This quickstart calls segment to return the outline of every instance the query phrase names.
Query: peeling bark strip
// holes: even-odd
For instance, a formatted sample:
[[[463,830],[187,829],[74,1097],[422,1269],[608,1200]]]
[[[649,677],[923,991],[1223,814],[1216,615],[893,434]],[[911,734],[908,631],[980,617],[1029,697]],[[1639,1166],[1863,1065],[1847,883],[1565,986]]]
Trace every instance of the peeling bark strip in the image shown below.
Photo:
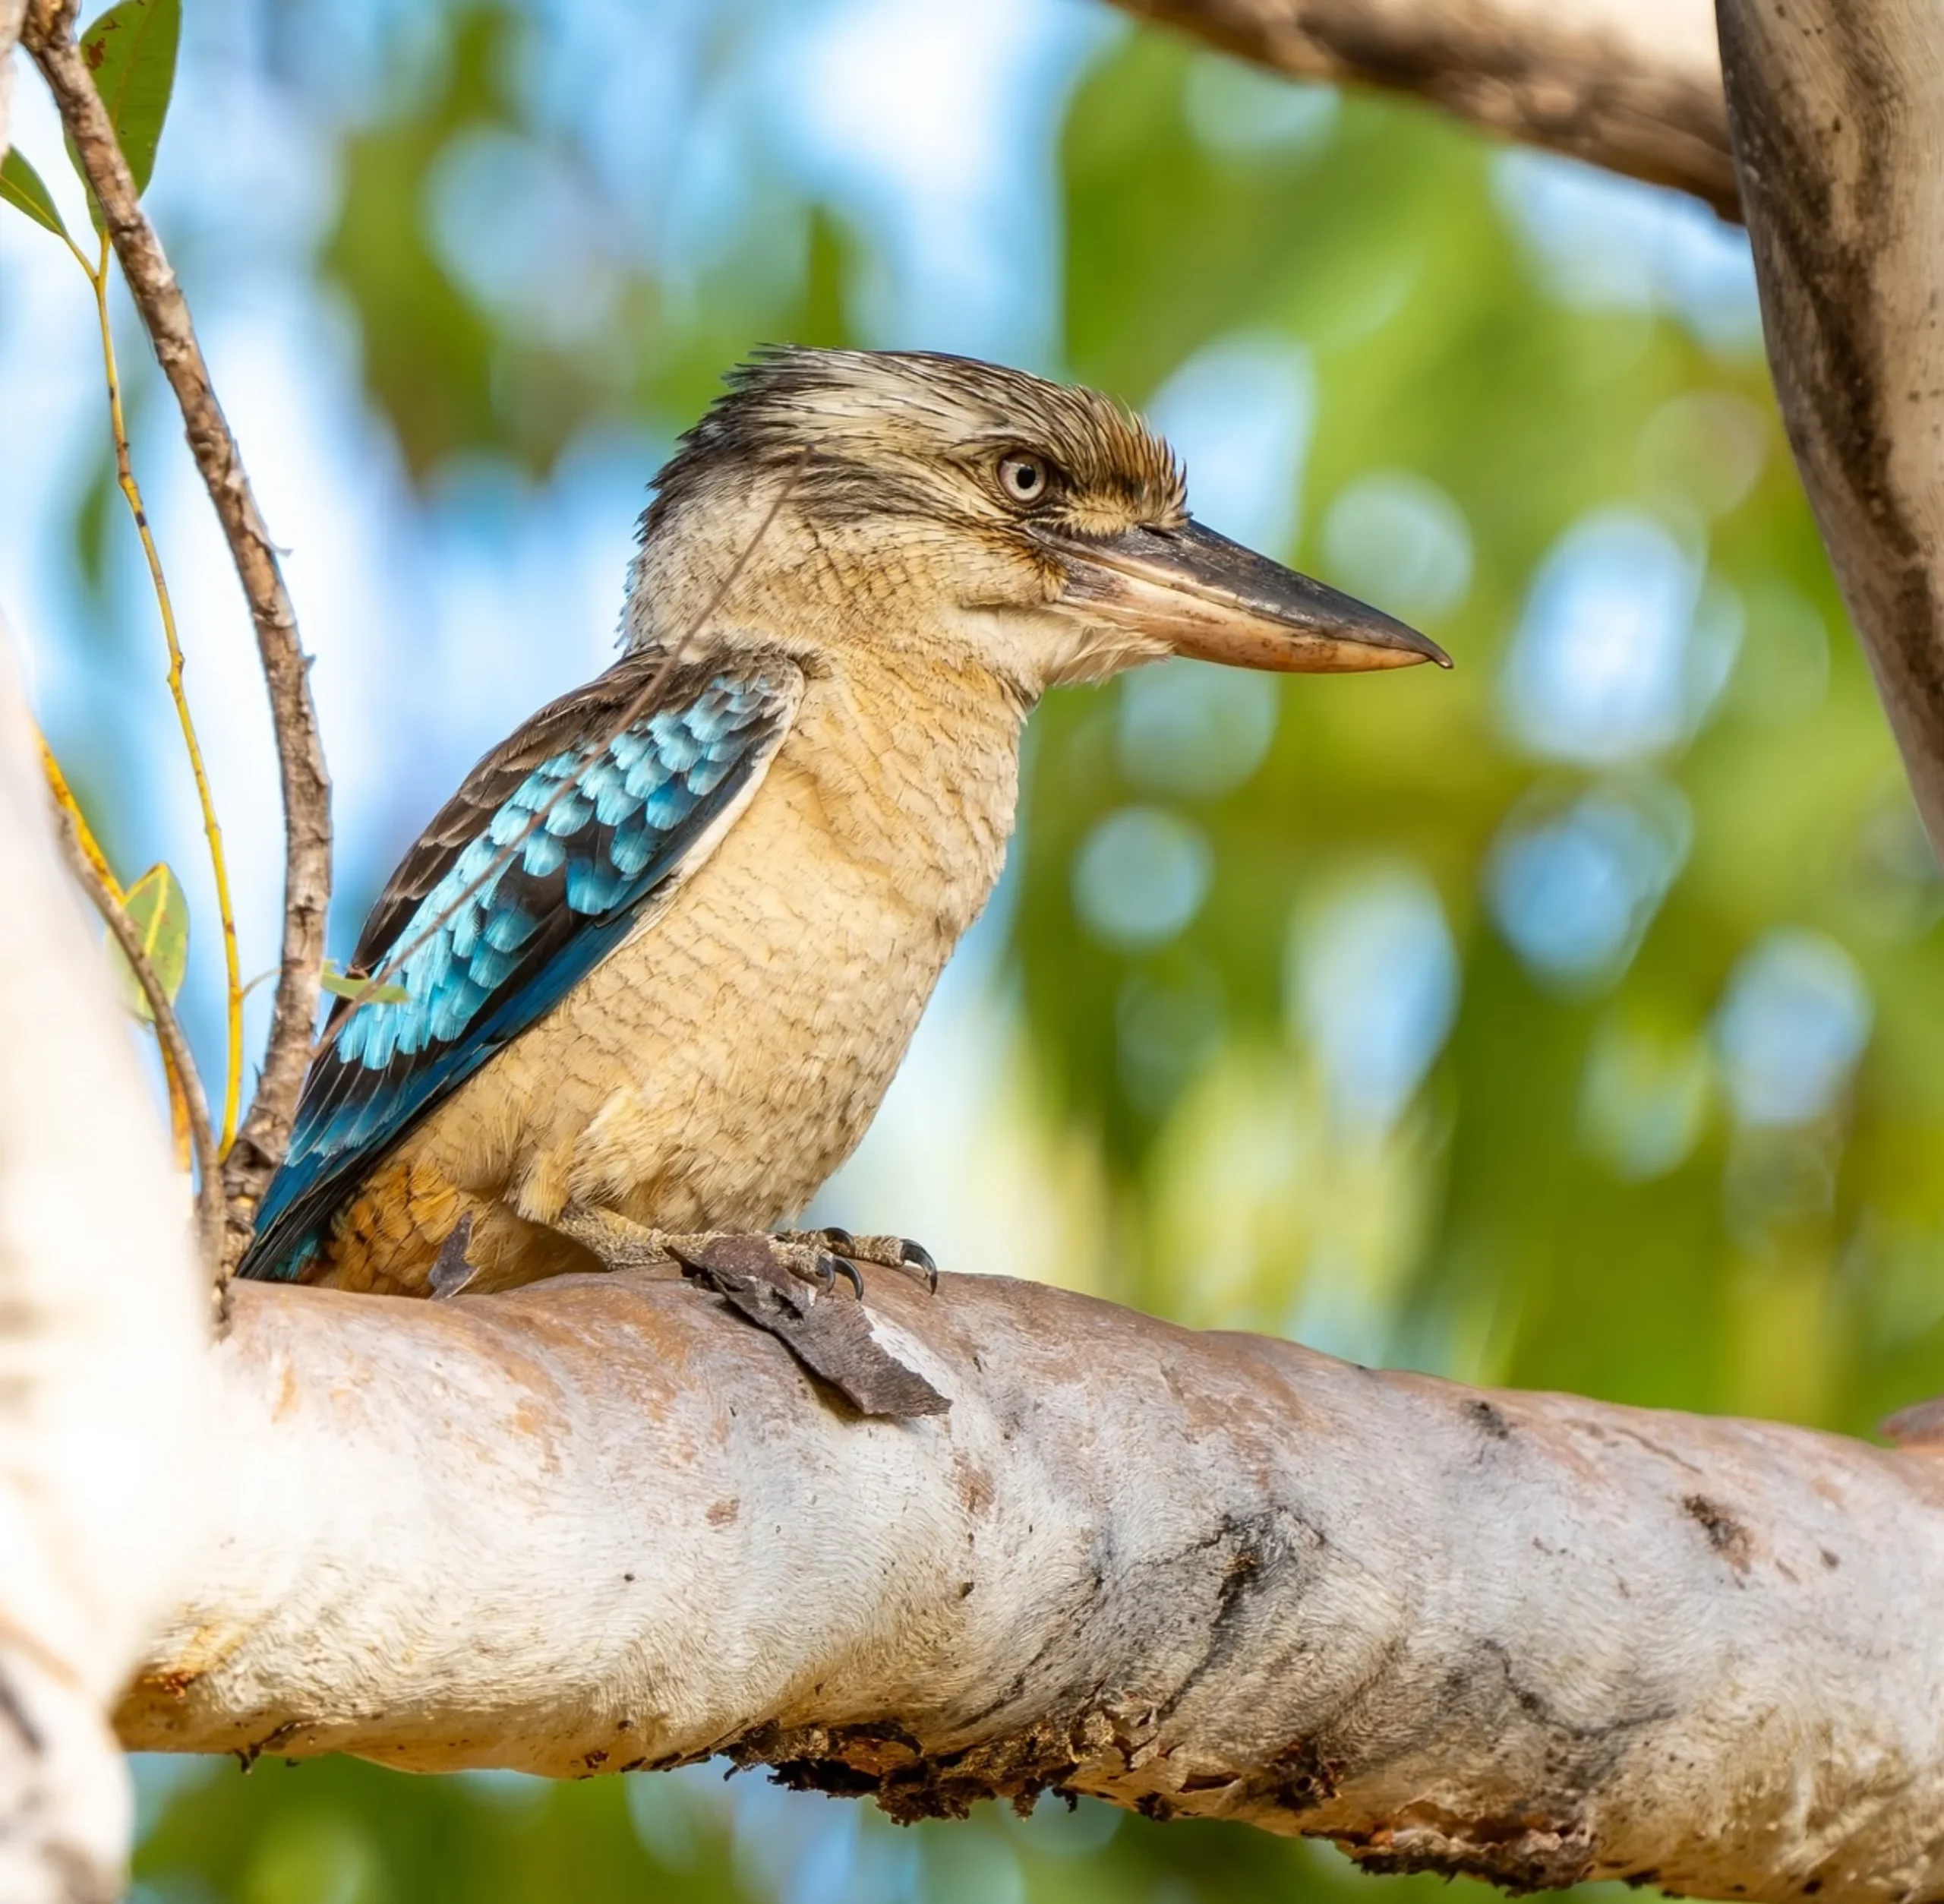
[[[1933,0],[1720,0],[1719,13],[1732,129],[1749,219],[1769,357],[1796,458],[1846,602],[1866,649],[1934,848],[1944,846],[1944,69]]]
[[[1236,54],[1295,77],[1372,85],[1424,97],[1469,122],[1655,183],[1677,186],[1705,200],[1726,218],[1740,216],[1709,0],[1118,0],[1127,11],[1163,21]]]
[[[1523,1887],[1622,1876],[1711,1897],[1919,1899],[1944,1893],[1944,1463],[1785,1427],[1668,1414],[1368,1372],[1277,1340],[1189,1332],[1067,1293],[997,1279],[947,1277],[935,1299],[892,1277],[869,1284],[869,1312],[885,1347],[952,1398],[950,1413],[901,1422],[861,1419],[712,1294],[649,1271],[425,1305],[248,1284],[219,1351],[225,1520],[118,1719],[131,1747],[192,1751],[349,1751],[416,1770],[500,1764],[556,1776],[671,1765],[715,1754],[773,1766],[788,1784],[875,1797],[898,1817],[960,1815],[978,1798],[1087,1792],[1157,1817],[1221,1816],[1336,1838],[1377,1868],[1463,1871]]]
[[[688,1274],[716,1290],[735,1311],[782,1342],[809,1372],[828,1383],[863,1415],[898,1419],[944,1413],[950,1403],[922,1377],[897,1360],[873,1337],[861,1299],[854,1302],[837,1295],[834,1287],[820,1293],[794,1277],[764,1238],[751,1235],[718,1238],[696,1254],[677,1257]]]

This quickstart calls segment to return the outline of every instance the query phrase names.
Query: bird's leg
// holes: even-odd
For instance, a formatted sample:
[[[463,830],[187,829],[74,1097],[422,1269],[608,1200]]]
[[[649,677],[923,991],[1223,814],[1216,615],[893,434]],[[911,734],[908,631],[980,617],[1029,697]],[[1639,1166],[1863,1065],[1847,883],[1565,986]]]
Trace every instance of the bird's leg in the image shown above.
[[[838,1226],[827,1226],[818,1230],[778,1232],[778,1241],[828,1252],[847,1265],[866,1264],[897,1270],[923,1283],[929,1293],[936,1293],[939,1276],[936,1264],[929,1252],[916,1241],[895,1235],[857,1235]]]
[[[615,1211],[596,1205],[570,1202],[555,1216],[549,1227],[595,1255],[604,1269],[616,1270],[669,1265],[675,1261],[664,1233],[639,1224]]]
[[[674,1264],[690,1274],[715,1245],[737,1233],[718,1231],[673,1234],[645,1226],[610,1209],[592,1205],[570,1204],[553,1221],[552,1228],[589,1250],[608,1271]],[[840,1275],[849,1280],[861,1301],[863,1292],[861,1276],[854,1265],[809,1236],[773,1236],[761,1233],[752,1239],[767,1246],[774,1261],[798,1280],[828,1293]]]

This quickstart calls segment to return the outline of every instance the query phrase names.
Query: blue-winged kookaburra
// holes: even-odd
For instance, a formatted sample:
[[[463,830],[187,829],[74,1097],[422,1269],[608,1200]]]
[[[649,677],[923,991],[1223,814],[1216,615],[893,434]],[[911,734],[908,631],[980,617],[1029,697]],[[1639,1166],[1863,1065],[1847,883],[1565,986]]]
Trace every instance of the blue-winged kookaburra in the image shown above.
[[[1014,371],[943,355],[784,349],[742,368],[658,477],[630,580],[622,658],[605,674],[544,709],[481,762],[403,859],[363,928],[352,970],[393,974],[408,996],[339,1002],[306,1081],[289,1153],[266,1194],[243,1274],[420,1295],[462,1282],[483,1290],[651,1255],[658,1235],[763,1230],[797,1212],[860,1140],[898,1066],[943,965],[994,887],[1014,821],[1021,725],[1045,690],[1175,655],[1278,671],[1357,671],[1445,659],[1433,643],[1395,620],[1202,528],[1188,515],[1182,470],[1165,444],[1111,400]],[[887,1239],[869,1239],[851,1253],[885,1260]]]

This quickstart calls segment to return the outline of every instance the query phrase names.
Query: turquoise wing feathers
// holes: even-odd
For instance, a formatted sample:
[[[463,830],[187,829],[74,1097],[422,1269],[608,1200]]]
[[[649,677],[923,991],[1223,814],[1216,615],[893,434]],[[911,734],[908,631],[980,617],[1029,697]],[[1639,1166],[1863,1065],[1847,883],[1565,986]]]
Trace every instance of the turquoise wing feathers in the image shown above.
[[[713,665],[705,657],[671,671],[648,706],[631,710],[664,668],[662,657],[644,652],[543,710],[478,764],[388,882],[359,939],[353,969],[371,974],[406,954],[391,982],[406,991],[404,1001],[339,1001],[330,1020],[337,1030],[308,1074],[288,1154],[267,1190],[240,1274],[260,1279],[301,1280],[339,1209],[381,1158],[443,1099],[554,1006],[632,931],[643,909],[697,863],[783,739],[801,691],[801,672],[784,656]]]

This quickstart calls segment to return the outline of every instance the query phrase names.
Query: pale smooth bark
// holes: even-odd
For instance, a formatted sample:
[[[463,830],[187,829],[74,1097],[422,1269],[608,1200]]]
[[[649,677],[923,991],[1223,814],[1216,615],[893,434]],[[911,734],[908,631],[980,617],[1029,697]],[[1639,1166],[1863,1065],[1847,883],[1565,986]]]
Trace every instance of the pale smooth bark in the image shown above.
[[[1726,217],[1738,216],[1738,200],[1724,109],[1720,65],[1710,0],[1119,0],[1119,4],[1294,77],[1374,86],[1423,97],[1464,120],[1513,139],[1553,149],[1652,182],[1678,186],[1708,201]]]
[[[1722,0],[1719,24],[1729,65],[1728,93],[1772,368],[1797,460],[1850,612],[1867,649],[1933,846],[1944,848],[1944,30],[1931,0],[1870,0],[1801,6]]]
[[[182,1562],[200,1531],[195,1476],[208,1380],[200,1359],[204,1299],[191,1246],[188,1195],[169,1170],[162,1135],[140,1084],[128,1022],[109,1003],[101,961],[51,852],[46,809],[11,655],[0,638],[0,1896],[11,1904],[75,1904],[119,1896],[131,1817],[127,1775],[103,1716],[178,1585]]]
[[[1429,1866],[1532,1886],[1614,1874],[1709,1896],[1889,1899],[1936,1893],[1944,1858],[1944,1464],[1795,1429],[1629,1410],[1557,1395],[1494,1394],[1344,1364],[1281,1340],[1188,1331],[1071,1293],[996,1279],[947,1277],[937,1297],[879,1271],[869,1301],[879,1339],[952,1400],[949,1414],[903,1422],[863,1420],[813,1385],[781,1347],[698,1287],[636,1274],[564,1279],[518,1293],[429,1305],[246,1284],[216,1359],[227,1464],[220,1527],[118,1719],[131,1747],[303,1755],[337,1749],[418,1770],[497,1764],[562,1776],[729,1754],[915,1817],[1052,1786],[1169,1817],[1220,1816],[1336,1838],[1378,1868]]]

